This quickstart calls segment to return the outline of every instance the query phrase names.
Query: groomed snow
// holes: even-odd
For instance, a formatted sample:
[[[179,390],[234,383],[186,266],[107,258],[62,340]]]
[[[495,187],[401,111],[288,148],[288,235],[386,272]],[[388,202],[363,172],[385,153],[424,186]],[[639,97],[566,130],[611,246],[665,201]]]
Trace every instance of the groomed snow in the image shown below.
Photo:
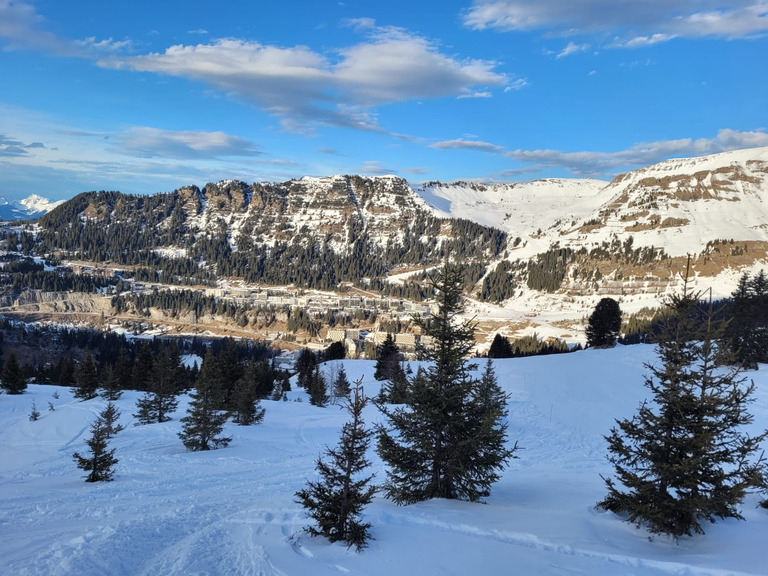
[[[768,511],[758,508],[759,495],[749,495],[742,508],[746,521],[727,520],[705,527],[707,535],[675,541],[634,528],[611,513],[596,511],[593,504],[605,494],[600,474],[611,474],[603,438],[616,418],[631,416],[646,394],[643,363],[655,361],[653,346],[618,347],[612,350],[589,350],[566,355],[495,361],[501,386],[510,394],[510,438],[524,446],[484,504],[439,500],[399,507],[379,495],[364,513],[376,539],[361,553],[301,532],[308,520],[293,496],[314,473],[315,460],[325,445],[335,445],[346,415],[339,407],[315,408],[297,391],[288,402],[267,401],[264,425],[253,427],[226,426],[233,442],[225,449],[201,453],[186,452],[177,435],[187,403],[185,396],[172,422],[136,427],[131,416],[139,393],[128,392],[117,402],[126,428],[111,441],[119,461],[114,482],[86,484],[72,459],[73,451],[84,451],[90,423],[105,405],[104,400],[76,401],[67,389],[32,384],[22,396],[0,395],[0,574],[9,575],[256,575],[465,575],[469,574],[568,575],[766,575],[765,544],[768,533]],[[757,383],[754,433],[768,424],[768,365],[747,375]],[[368,395],[378,392],[371,361],[345,361],[350,381],[362,376]],[[380,482],[386,477],[383,465],[372,449],[369,455]],[[366,422],[371,426],[379,420],[375,406],[367,407]],[[33,399],[42,415],[37,422],[28,422]]]

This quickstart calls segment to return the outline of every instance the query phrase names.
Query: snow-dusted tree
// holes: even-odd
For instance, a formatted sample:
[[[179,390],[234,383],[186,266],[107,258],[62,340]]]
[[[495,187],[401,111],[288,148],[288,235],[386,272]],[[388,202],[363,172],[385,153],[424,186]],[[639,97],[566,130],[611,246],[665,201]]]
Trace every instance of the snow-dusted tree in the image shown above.
[[[764,462],[755,456],[766,433],[751,438],[740,429],[753,421],[747,410],[755,384],[745,385],[736,368],[728,366],[728,347],[720,344],[722,330],[711,304],[705,313],[698,305],[698,297],[689,293],[686,276],[683,293],[672,297],[667,304],[671,312],[664,321],[658,341],[659,365],[646,365],[650,373],[644,382],[652,395],[652,401],[644,401],[631,419],[618,420],[607,439],[609,446],[608,460],[614,465],[616,479],[604,478],[609,493],[597,506],[626,516],[628,520],[653,532],[677,536],[703,533],[702,522],[715,522],[716,518],[742,518],[737,508],[748,491],[764,485]]]
[[[377,404],[389,421],[389,427],[379,427],[378,450],[381,458],[390,465],[384,489],[387,496],[400,505],[434,498],[464,499],[475,501],[489,494],[490,486],[517,448],[508,449],[502,439],[504,434],[494,436],[489,433],[490,412],[484,413],[479,400],[480,381],[470,376],[474,366],[466,360],[474,342],[474,326],[468,322],[461,322],[458,316],[462,310],[463,274],[460,267],[446,262],[443,268],[431,277],[431,283],[437,294],[438,314],[427,319],[417,319],[423,333],[432,337],[434,344],[431,348],[417,347],[420,359],[429,361],[425,369],[420,367],[412,381],[406,405],[393,409]],[[492,428],[500,429],[502,414],[497,412]]]
[[[10,352],[3,366],[2,374],[0,374],[0,383],[5,390],[10,394],[21,394],[26,390],[27,386],[26,380],[18,363],[18,360],[15,352]]]
[[[618,302],[611,298],[605,297],[600,300],[589,318],[586,330],[587,342],[587,347],[609,347],[615,345],[621,329],[621,317],[622,313]]]
[[[91,425],[91,438],[86,441],[90,451],[90,457],[81,456],[78,452],[73,454],[73,458],[76,462],[78,467],[90,473],[86,477],[86,482],[112,481],[114,473],[114,467],[118,461],[114,456],[115,449],[108,449],[108,440],[122,427],[116,427],[107,424],[105,417],[109,407],[109,403],[107,407]]]
[[[242,375],[235,384],[231,396],[231,404],[233,408],[233,421],[238,424],[243,426],[260,424],[263,419],[266,410],[261,406],[258,392],[259,376],[259,364],[252,360],[247,363]]]
[[[186,416],[181,419],[183,426],[179,436],[187,449],[193,451],[201,451],[226,447],[232,438],[219,436],[228,417],[227,413],[220,410],[222,394],[221,381],[215,359],[208,349],[197,379],[195,389],[191,394],[192,399]]]
[[[84,359],[81,364],[77,367],[75,374],[75,382],[72,391],[75,397],[84,400],[90,400],[97,396],[99,384],[96,366],[91,355],[90,351],[86,351]]]
[[[366,547],[369,536],[370,523],[361,523],[360,516],[363,509],[371,500],[377,488],[369,485],[374,475],[364,475],[364,470],[371,465],[366,456],[372,432],[365,428],[362,412],[367,403],[360,379],[354,383],[351,399],[345,399],[345,406],[351,418],[343,427],[338,447],[334,449],[326,448],[326,459],[318,458],[316,468],[321,478],[317,481],[308,481],[307,487],[296,493],[297,499],[317,525],[307,528],[311,534],[324,536],[332,542],[343,541],[349,547],[354,546],[359,550]]]
[[[137,402],[137,411],[134,415],[141,424],[160,423],[171,420],[170,413],[176,410],[178,403],[177,394],[179,389],[178,374],[178,357],[174,359],[164,347],[153,360],[153,372],[147,383],[149,388]]]

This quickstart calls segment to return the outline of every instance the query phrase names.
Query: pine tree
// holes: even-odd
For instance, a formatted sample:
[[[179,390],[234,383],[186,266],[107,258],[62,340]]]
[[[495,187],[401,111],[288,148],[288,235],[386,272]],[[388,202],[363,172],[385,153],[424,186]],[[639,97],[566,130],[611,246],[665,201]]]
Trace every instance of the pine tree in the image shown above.
[[[768,283],[764,271],[761,271],[752,279],[746,274],[741,277],[736,290],[732,293],[730,304],[728,309],[730,320],[725,330],[725,337],[734,353],[736,361],[746,368],[757,368],[758,363],[768,362]]]
[[[297,379],[297,383],[299,387],[309,391],[309,385],[312,378],[312,374],[317,363],[317,358],[308,348],[302,349],[296,362],[296,367],[298,375]]]
[[[615,344],[620,332],[621,326],[621,310],[617,301],[611,298],[606,297],[601,299],[596,306],[595,310],[589,318],[586,330],[587,342],[587,347],[611,347]]]
[[[133,366],[132,382],[134,388],[141,391],[148,391],[151,385],[154,366],[154,361],[152,351],[148,343],[143,341]]]
[[[120,378],[114,366],[108,365],[105,369],[103,389],[102,390],[102,397],[111,402],[117,401],[122,396],[123,392],[120,388]]]
[[[748,490],[763,486],[763,460],[754,456],[766,434],[750,437],[739,430],[753,420],[747,409],[755,384],[744,387],[737,368],[725,368],[728,349],[719,343],[722,327],[711,304],[703,315],[697,303],[698,297],[689,293],[687,273],[682,294],[673,296],[667,304],[671,312],[664,321],[658,343],[659,366],[647,365],[649,372],[645,382],[652,395],[652,401],[644,401],[631,419],[618,420],[608,437],[608,460],[615,466],[616,480],[604,477],[609,493],[597,506],[626,516],[630,522],[647,527],[651,532],[668,534],[676,537],[703,532],[702,521],[715,522],[716,518],[742,518],[737,508]]]
[[[0,383],[8,394],[21,394],[27,389],[27,384],[20,367],[18,363],[17,357],[15,352],[10,352],[3,366],[2,374],[0,376]]]
[[[91,425],[91,438],[86,441],[91,453],[90,457],[83,457],[77,452],[73,454],[73,458],[76,462],[78,467],[89,472],[85,482],[112,481],[114,473],[113,467],[119,462],[114,456],[115,449],[108,449],[108,441],[121,427],[114,427],[106,424],[108,406]]]
[[[236,383],[232,393],[232,402],[234,416],[233,421],[238,424],[244,426],[260,424],[263,419],[265,412],[265,408],[261,407],[258,392],[259,376],[259,364],[252,360],[247,363],[242,377]]]
[[[386,339],[381,345],[377,347],[376,354],[377,361],[375,367],[374,378],[377,380],[391,380],[392,372],[402,359],[402,355],[393,338],[391,333],[387,333]]]
[[[97,396],[99,384],[96,367],[93,361],[90,351],[87,350],[83,361],[77,368],[75,374],[75,383],[72,391],[75,397],[84,400],[90,400]]]
[[[351,392],[351,385],[349,381],[343,364],[340,364],[336,377],[333,383],[334,395],[337,398],[348,398]]]
[[[398,362],[393,365],[389,372],[389,379],[385,381],[382,385],[377,401],[381,403],[398,404],[404,404],[408,401],[409,387],[409,382],[401,363]]]
[[[169,414],[175,411],[178,404],[177,393],[179,388],[178,377],[178,364],[174,365],[174,360],[163,347],[153,361],[153,372],[147,382],[148,389],[142,397],[137,400],[137,411],[134,415],[141,424],[161,423],[171,420]]]
[[[494,439],[489,432],[490,413],[485,414],[478,399],[479,381],[469,374],[476,367],[465,360],[474,343],[474,326],[467,322],[459,322],[458,315],[462,310],[463,275],[460,267],[447,263],[439,272],[431,277],[431,285],[437,292],[438,314],[428,319],[417,319],[423,334],[433,337],[433,348],[417,347],[420,359],[428,361],[427,368],[420,367],[412,380],[406,406],[393,409],[377,404],[389,421],[389,428],[381,426],[378,433],[378,449],[380,457],[390,465],[384,489],[387,496],[400,505],[435,498],[463,499],[475,501],[489,494],[490,485],[517,448],[507,449],[503,441],[504,433]]]
[[[323,407],[327,405],[329,401],[329,397],[327,391],[327,386],[325,378],[320,370],[319,365],[316,365],[312,373],[311,378],[308,384],[308,390],[310,397],[310,403],[313,405]]]
[[[40,417],[40,413],[37,408],[34,400],[33,398],[32,409],[32,410],[29,417],[29,421],[37,421]]]
[[[219,436],[227,419],[227,413],[220,410],[222,393],[220,377],[215,359],[209,349],[204,359],[196,384],[195,389],[191,394],[192,399],[186,416],[181,419],[183,426],[179,436],[187,449],[193,451],[200,451],[226,447],[232,438]]]
[[[488,358],[511,358],[514,354],[509,339],[497,333],[494,338],[488,352]]]
[[[110,400],[105,409],[101,412],[100,416],[103,421],[104,430],[107,439],[110,439],[125,428],[124,426],[117,423],[120,417],[120,412]]]
[[[324,536],[332,542],[343,541],[348,547],[355,546],[357,550],[365,548],[370,537],[370,523],[361,523],[360,516],[364,508],[373,498],[376,488],[368,485],[374,476],[360,476],[370,464],[366,457],[372,432],[365,428],[362,413],[367,403],[360,380],[354,383],[351,399],[346,399],[346,407],[351,419],[343,427],[338,447],[334,449],[326,448],[326,460],[318,458],[316,468],[322,478],[318,481],[309,481],[307,487],[296,493],[299,502],[317,524],[307,529],[311,534]]]

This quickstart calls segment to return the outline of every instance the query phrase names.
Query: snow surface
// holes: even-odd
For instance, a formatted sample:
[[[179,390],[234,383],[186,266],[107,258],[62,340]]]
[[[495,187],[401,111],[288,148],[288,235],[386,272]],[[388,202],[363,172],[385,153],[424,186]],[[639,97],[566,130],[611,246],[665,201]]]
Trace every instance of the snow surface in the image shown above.
[[[104,400],[76,401],[67,389],[33,384],[23,396],[0,395],[0,575],[187,575],[191,574],[330,575],[448,575],[485,574],[556,575],[766,575],[764,550],[768,529],[768,511],[756,507],[759,495],[749,495],[742,508],[746,521],[727,520],[705,527],[707,535],[675,541],[639,530],[610,513],[594,510],[594,503],[606,493],[600,475],[611,474],[603,440],[616,418],[630,417],[646,394],[643,363],[655,361],[653,346],[618,347],[611,350],[589,350],[566,355],[495,361],[502,388],[510,394],[510,439],[524,447],[494,488],[486,504],[439,500],[399,507],[379,495],[365,510],[365,520],[372,523],[370,548],[359,553],[302,532],[309,522],[293,496],[314,474],[315,460],[326,445],[335,445],[347,414],[338,407],[313,408],[301,392],[291,392],[288,402],[265,401],[266,415],[261,427],[242,427],[228,423],[225,433],[234,437],[228,448],[202,453],[186,452],[177,435],[188,400],[184,397],[172,422],[134,427],[132,415],[139,392],[128,392],[117,402],[125,429],[111,441],[119,461],[114,482],[86,484],[71,455],[84,450],[90,424],[105,405]],[[768,424],[768,365],[747,375],[757,383],[754,433]],[[344,361],[350,381],[362,376],[369,396],[378,392],[371,361]],[[378,481],[384,481],[385,468],[373,450],[369,454]],[[368,426],[380,420],[376,407],[368,406],[365,417]],[[42,414],[37,422],[28,422],[33,399]]]

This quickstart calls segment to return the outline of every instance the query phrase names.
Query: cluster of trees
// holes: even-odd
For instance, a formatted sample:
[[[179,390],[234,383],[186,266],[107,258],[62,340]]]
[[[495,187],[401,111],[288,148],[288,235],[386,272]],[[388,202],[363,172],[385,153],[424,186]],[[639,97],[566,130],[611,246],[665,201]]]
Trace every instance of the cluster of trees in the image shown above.
[[[768,278],[763,270],[751,277],[747,274],[742,275],[736,289],[732,294],[726,308],[726,315],[731,319],[726,327],[724,337],[728,342],[737,362],[741,363],[744,367],[756,368],[758,363],[768,363]]]
[[[566,353],[580,349],[580,345],[570,349],[565,341],[557,340],[540,340],[536,334],[531,335],[512,340],[497,333],[494,338],[487,354],[488,358],[510,358]]]

